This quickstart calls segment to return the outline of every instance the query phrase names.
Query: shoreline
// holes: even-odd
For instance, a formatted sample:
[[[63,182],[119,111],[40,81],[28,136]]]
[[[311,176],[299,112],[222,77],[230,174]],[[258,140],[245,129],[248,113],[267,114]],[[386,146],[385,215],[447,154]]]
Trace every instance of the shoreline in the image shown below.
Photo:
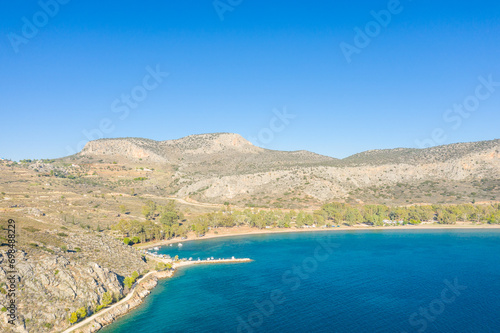
[[[177,238],[166,240],[142,243],[133,246],[135,249],[140,250],[158,246],[210,239],[222,238],[236,236],[247,236],[269,234],[294,233],[313,232],[357,231],[376,230],[425,230],[468,229],[500,229],[500,225],[488,224],[476,224],[469,222],[457,222],[457,224],[449,224],[451,225],[433,223],[431,224],[388,226],[354,226],[348,227],[344,226],[340,227],[322,228],[282,228],[262,229],[246,227],[217,228],[217,232],[222,231],[216,234],[211,230],[205,235],[201,237],[196,237],[192,231],[189,235],[192,236],[185,239]]]
[[[139,278],[133,286],[129,293],[122,299],[106,308],[65,329],[62,333],[68,333],[72,332],[83,333],[94,333],[111,324],[121,317],[129,313],[144,302],[145,299],[157,285],[159,280],[173,277],[178,268],[195,265],[206,264],[243,263],[254,261],[249,258],[234,258],[232,259],[223,259],[196,261],[180,261],[172,264],[172,269],[164,271],[154,271],[146,273],[143,277]],[[156,258],[151,259],[161,262],[166,262],[168,261]]]
[[[131,290],[124,298],[104,309],[91,315],[83,320],[72,325],[63,331],[61,332],[64,333],[76,332],[96,332],[115,321],[116,319],[129,312],[142,303],[142,300],[149,294],[152,289],[145,288],[147,295],[142,296],[136,292],[139,287],[144,287],[145,279],[153,274],[152,280],[156,279],[156,281],[161,278],[165,278],[173,276],[174,271],[162,272],[154,271],[147,273],[136,282]],[[109,322],[105,324],[98,322],[98,320],[103,318],[107,314],[121,306],[126,306],[126,311],[117,315],[113,316]],[[132,306],[129,303],[135,295],[139,301]],[[157,273],[164,273],[163,276]]]
[[[121,317],[129,313],[135,308],[144,302],[144,300],[157,285],[159,279],[171,278],[179,268],[202,264],[240,263],[253,261],[252,259],[246,258],[236,258],[234,259],[222,259],[195,261],[180,261],[172,264],[172,270],[164,271],[156,271],[148,272],[135,283],[131,291],[124,298],[105,309],[94,314],[80,322],[66,329],[61,333],[68,333],[72,332],[83,333],[94,333],[109,325]],[[269,229],[261,229],[245,227],[237,228],[218,228],[218,231],[222,231],[227,233],[216,233],[210,232],[206,235],[201,237],[182,239],[177,238],[158,242],[145,243],[134,247],[138,250],[161,245],[176,244],[176,243],[237,236],[245,236],[269,234],[316,232],[355,231],[378,230],[400,230],[404,231],[413,230],[435,230],[476,229],[500,229],[500,225],[480,224],[476,224],[468,222],[463,222],[452,225],[430,224],[379,227],[365,226],[340,227],[336,228],[293,228],[281,229],[277,228]],[[152,257],[151,260],[165,263],[169,261],[167,260]]]

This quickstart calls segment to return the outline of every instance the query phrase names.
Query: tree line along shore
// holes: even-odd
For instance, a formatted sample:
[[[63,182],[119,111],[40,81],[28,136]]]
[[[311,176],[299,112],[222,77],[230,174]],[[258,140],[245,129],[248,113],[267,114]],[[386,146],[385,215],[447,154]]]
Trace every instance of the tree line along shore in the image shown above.
[[[448,205],[417,205],[397,207],[392,207],[384,205],[354,205],[343,203],[331,203],[325,204],[319,209],[311,213],[302,211],[244,209],[240,210],[235,210],[228,204],[218,212],[207,213],[188,218],[176,207],[175,202],[171,201],[166,205],[158,205],[153,201],[149,201],[142,208],[145,221],[131,220],[122,220],[111,227],[117,237],[122,238],[126,245],[130,245],[154,241],[161,241],[178,237],[182,238],[187,237],[188,232],[194,232],[196,236],[200,237],[204,235],[210,230],[215,230],[220,227],[229,228],[243,226],[260,229],[273,228],[288,229],[293,228],[352,226],[359,224],[370,226],[399,225],[429,223],[436,223],[446,225],[456,224],[458,221],[471,222],[479,224],[500,224],[500,204],[470,204]]]

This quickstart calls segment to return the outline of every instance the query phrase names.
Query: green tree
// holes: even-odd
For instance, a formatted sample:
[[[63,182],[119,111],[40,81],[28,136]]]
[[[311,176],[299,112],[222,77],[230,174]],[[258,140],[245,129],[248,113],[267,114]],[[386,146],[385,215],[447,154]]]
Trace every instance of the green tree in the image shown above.
[[[106,307],[112,303],[113,301],[113,297],[111,293],[109,292],[105,292],[102,297],[102,301],[101,302],[104,307]]]
[[[177,213],[173,211],[166,211],[160,218],[160,222],[165,225],[170,226],[171,226],[178,221],[179,218]]]
[[[309,214],[305,214],[304,223],[309,226],[313,225],[314,223],[314,219],[313,215]]]
[[[131,239],[127,237],[126,236],[123,240],[124,244],[127,245],[131,245],[133,244]]]
[[[500,211],[496,211],[496,212],[491,214],[488,218],[487,220],[489,224],[500,224]]]
[[[146,203],[148,207],[149,207],[151,212],[154,213],[156,211],[157,207],[156,203],[154,201],[150,200],[149,199]]]
[[[172,267],[173,266],[169,263],[158,263],[156,266],[156,270],[158,271],[162,271],[167,269],[171,269]]]
[[[197,236],[201,236],[205,235],[208,231],[208,223],[205,217],[204,216],[200,216],[196,218],[195,218],[192,225],[191,224],[191,229],[194,231]]]
[[[142,213],[145,217],[147,220],[152,214],[152,212],[150,206],[146,205],[144,206],[142,206],[142,210],[141,211]]]
[[[124,281],[124,285],[129,289],[131,289],[132,285],[134,284],[134,280],[130,277],[125,277]]]
[[[87,311],[85,307],[83,307],[79,308],[76,312],[76,313],[78,317],[78,318],[82,319],[86,317],[87,317]]]
[[[302,211],[300,211],[297,216],[296,219],[296,226],[299,228],[303,227],[305,223],[306,217],[305,218],[306,214]]]
[[[166,211],[172,211],[177,212],[176,205],[175,201],[173,200],[169,200],[165,206],[163,206],[163,209]]]
[[[78,317],[76,312],[72,312],[74,313],[71,313],[69,318],[69,322],[72,324],[76,323],[78,321]]]
[[[347,224],[351,226],[357,223],[358,223],[362,222],[363,218],[361,214],[358,209],[349,207],[348,208],[346,211],[344,218]]]

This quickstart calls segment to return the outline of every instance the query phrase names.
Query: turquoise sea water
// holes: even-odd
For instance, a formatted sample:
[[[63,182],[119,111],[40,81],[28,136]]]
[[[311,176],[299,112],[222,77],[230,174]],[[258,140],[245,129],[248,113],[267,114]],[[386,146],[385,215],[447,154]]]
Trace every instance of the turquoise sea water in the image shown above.
[[[103,330],[109,332],[357,332],[500,332],[500,232],[479,230],[411,230],[384,231],[345,231],[241,236],[184,243],[183,247],[163,247],[161,252],[182,257],[249,257],[256,261],[249,263],[200,265],[180,269],[173,278],[163,280],[142,305]]]

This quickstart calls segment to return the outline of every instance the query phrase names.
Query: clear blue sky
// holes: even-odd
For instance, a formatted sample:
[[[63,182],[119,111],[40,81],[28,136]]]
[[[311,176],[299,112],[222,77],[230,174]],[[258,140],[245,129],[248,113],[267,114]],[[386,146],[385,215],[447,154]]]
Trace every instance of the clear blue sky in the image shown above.
[[[104,118],[105,137],[143,137],[157,140],[176,139],[191,134],[215,132],[235,132],[267,148],[283,150],[304,149],[339,158],[368,149],[420,146],[417,141],[430,138],[435,129],[442,128],[434,144],[495,139],[500,137],[500,86],[493,87],[486,99],[487,87],[482,87],[480,105],[473,104],[480,76],[500,82],[500,1],[458,1],[402,0],[396,10],[386,1],[254,1],[220,0],[220,5],[222,21],[212,1],[61,1],[68,3],[46,8],[53,16],[48,15],[37,1],[5,1],[0,4],[0,157],[15,159],[62,157],[87,140],[83,132],[98,129]],[[355,45],[356,27],[364,29],[368,26],[371,36],[369,46],[358,48],[348,63],[340,45]],[[475,108],[467,117],[446,111],[455,104],[467,100]],[[383,26],[374,25],[371,13],[389,9],[395,11]],[[284,110],[296,116],[285,126],[273,121],[273,110]],[[125,117],[121,95],[130,95],[133,90],[139,100]],[[158,85],[148,77],[147,67],[153,68],[170,74]],[[150,90],[142,101],[144,77]],[[272,140],[267,140],[270,130],[274,129]]]

